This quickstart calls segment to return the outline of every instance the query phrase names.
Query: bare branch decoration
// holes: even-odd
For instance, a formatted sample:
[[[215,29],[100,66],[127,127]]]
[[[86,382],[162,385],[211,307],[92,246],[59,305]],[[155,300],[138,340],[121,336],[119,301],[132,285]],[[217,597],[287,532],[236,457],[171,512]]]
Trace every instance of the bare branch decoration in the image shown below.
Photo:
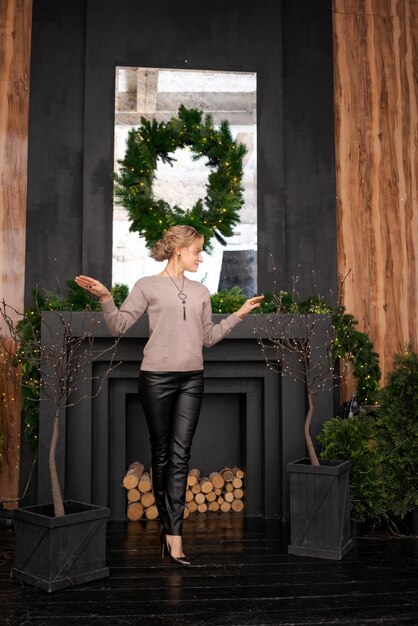
[[[55,517],[65,515],[61,488],[59,484],[55,457],[59,432],[59,417],[62,411],[86,399],[93,399],[100,393],[104,380],[120,363],[115,361],[116,352],[120,336],[113,340],[109,346],[102,348],[95,348],[95,329],[100,322],[98,314],[86,310],[83,328],[78,337],[73,334],[72,321],[74,313],[55,310],[43,312],[40,332],[31,321],[31,311],[21,314],[3,300],[0,309],[0,317],[3,321],[3,329],[0,325],[0,335],[8,334],[17,348],[12,361],[12,368],[6,373],[16,385],[21,384],[37,386],[39,399],[52,402],[54,409],[52,436],[49,451],[49,466]],[[39,379],[30,379],[24,383],[20,380],[20,366],[23,360],[28,364],[36,367],[40,373]],[[85,371],[86,367],[97,361],[101,361],[105,357],[109,359],[105,370],[98,375],[88,376]],[[80,384],[90,380],[96,380],[99,384],[92,395],[84,394],[78,397],[76,393]],[[25,334],[21,332],[22,325],[14,322],[10,313],[14,314],[15,318],[25,319]],[[10,343],[0,339],[2,351],[10,354]]]
[[[315,285],[311,305],[305,314],[299,313],[298,304],[301,300],[296,288],[300,276],[295,276],[293,283],[290,313],[288,301],[284,306],[283,298],[290,295],[286,292],[274,291],[273,297],[276,313],[260,313],[257,317],[256,330],[257,340],[264,354],[266,365],[271,371],[304,383],[307,400],[307,409],[304,428],[305,441],[311,463],[315,465],[320,465],[315,449],[310,430],[314,406],[313,397],[320,393],[340,386],[346,379],[349,363],[339,361],[334,348],[334,342],[339,330],[331,314],[331,309],[327,308],[322,297],[317,294]],[[276,282],[273,287],[276,291]]]

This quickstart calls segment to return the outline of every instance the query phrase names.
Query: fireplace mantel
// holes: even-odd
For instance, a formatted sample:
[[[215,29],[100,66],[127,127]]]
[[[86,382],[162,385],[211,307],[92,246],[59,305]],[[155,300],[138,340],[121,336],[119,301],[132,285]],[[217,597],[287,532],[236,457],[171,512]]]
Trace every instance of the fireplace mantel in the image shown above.
[[[204,349],[205,398],[192,449],[191,465],[202,465],[214,471],[221,468],[209,464],[222,462],[231,451],[230,463],[242,466],[246,473],[246,514],[289,519],[287,463],[306,455],[303,428],[306,411],[306,399],[303,384],[271,372],[267,366],[261,349],[257,342],[256,316],[249,315],[223,340],[209,349]],[[121,482],[128,463],[142,458],[134,458],[133,444],[137,445],[143,456],[149,455],[146,428],[137,393],[137,382],[143,348],[148,338],[148,321],[145,315],[123,335],[118,344],[116,358],[122,364],[110,372],[96,398],[85,400],[63,412],[60,418],[60,433],[57,454],[58,473],[66,498],[110,507],[112,519],[125,518],[126,504]],[[52,428],[53,408],[51,402],[42,399],[40,415],[38,489],[38,504],[51,500],[48,462],[48,451]],[[333,416],[333,397],[330,391],[316,396],[312,433],[317,433],[323,421]],[[104,355],[103,360],[90,364],[83,383],[77,392],[90,397],[95,393],[94,381],[89,379],[107,370],[109,355]],[[106,327],[101,313],[90,313],[96,320],[94,335],[98,346],[107,347],[114,341]],[[87,313],[62,313],[69,322],[74,336],[80,336],[88,323]],[[60,332],[61,324],[55,312],[47,312],[42,315],[49,328]],[[215,425],[223,432],[219,440],[213,439]],[[213,314],[214,324],[228,316]]]

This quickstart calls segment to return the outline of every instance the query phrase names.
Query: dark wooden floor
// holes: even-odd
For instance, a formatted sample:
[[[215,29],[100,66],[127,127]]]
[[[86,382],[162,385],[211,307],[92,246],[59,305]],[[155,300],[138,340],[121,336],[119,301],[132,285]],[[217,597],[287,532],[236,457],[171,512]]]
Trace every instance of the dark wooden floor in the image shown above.
[[[198,514],[185,522],[184,539],[185,551],[192,561],[192,567],[183,569],[163,564],[159,556],[157,522],[110,522],[108,528],[108,552],[109,578],[50,594],[10,579],[10,570],[13,562],[14,530],[0,525],[0,624],[24,626],[79,625],[85,626],[222,625],[307,625],[418,624],[418,576],[417,571],[418,539],[413,537],[396,537],[381,533],[370,538],[357,538],[354,542],[354,549],[340,562],[287,555],[288,529],[277,521],[246,517],[240,514]]]

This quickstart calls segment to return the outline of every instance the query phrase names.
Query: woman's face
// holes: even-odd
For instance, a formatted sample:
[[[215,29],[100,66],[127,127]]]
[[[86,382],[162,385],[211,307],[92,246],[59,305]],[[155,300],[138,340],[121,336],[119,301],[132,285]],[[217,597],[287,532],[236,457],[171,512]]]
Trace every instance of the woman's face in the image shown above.
[[[204,242],[203,237],[199,237],[194,240],[192,244],[187,247],[180,248],[179,252],[181,256],[180,263],[183,265],[184,271],[196,272],[200,264],[203,260],[201,254]]]

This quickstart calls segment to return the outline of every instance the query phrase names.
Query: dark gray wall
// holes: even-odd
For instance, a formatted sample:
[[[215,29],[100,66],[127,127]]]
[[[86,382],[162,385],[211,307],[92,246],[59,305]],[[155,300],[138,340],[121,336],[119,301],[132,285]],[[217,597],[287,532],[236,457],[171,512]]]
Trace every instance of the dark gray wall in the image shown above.
[[[331,0],[272,0],[256,3],[245,0],[227,3],[215,0],[203,6],[191,1],[158,0],[147,4],[132,0],[34,0],[31,72],[26,285],[27,303],[34,284],[54,289],[56,276],[63,280],[81,272],[93,274],[109,284],[111,279],[113,141],[115,65],[122,65],[257,72],[258,145],[258,282],[260,291],[272,290],[273,264],[269,255],[273,254],[280,288],[290,287],[292,277],[302,269],[302,291],[311,292],[311,270],[315,271],[320,291],[324,294],[334,287],[336,272],[336,247],[333,119]]]
[[[55,278],[65,279],[81,269],[83,214],[82,194],[83,187],[85,47],[86,35],[85,0],[74,0],[63,2],[36,0],[33,4],[33,20],[30,83],[30,114],[28,168],[27,234],[26,247],[26,304],[32,304],[31,291],[36,285],[47,288],[57,288]]]
[[[190,1],[156,0],[150,3],[128,0],[34,0],[31,60],[26,279],[26,304],[30,304],[33,286],[56,289],[56,277],[63,281],[81,272],[92,274],[110,285],[112,242],[112,186],[115,66],[122,65],[257,72],[258,156],[258,291],[271,291],[274,277],[278,288],[289,288],[294,275],[302,273],[301,293],[311,293],[311,270],[315,272],[320,293],[335,289],[336,257],[331,0],[266,0],[256,3],[249,0],[226,2],[215,0],[204,5]],[[32,457],[23,445],[21,470],[22,486],[26,483]],[[28,503],[36,496],[36,481],[33,477]],[[270,252],[278,269],[274,274]]]
[[[289,0],[284,2],[283,25],[283,60],[284,156],[285,222],[280,227],[284,232],[284,251],[287,285],[292,285],[294,275],[301,275],[301,292],[310,295],[313,291],[312,271],[318,292],[328,298],[331,290],[335,295],[336,265],[336,204],[334,154],[332,37],[331,3],[326,0]]]

